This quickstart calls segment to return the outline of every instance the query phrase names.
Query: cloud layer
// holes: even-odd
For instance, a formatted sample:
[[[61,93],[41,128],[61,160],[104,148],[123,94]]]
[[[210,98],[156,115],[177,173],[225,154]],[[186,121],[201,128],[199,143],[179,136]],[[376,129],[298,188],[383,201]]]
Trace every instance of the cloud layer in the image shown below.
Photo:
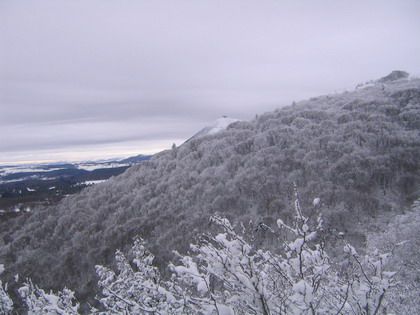
[[[244,119],[306,97],[354,87],[358,82],[380,77],[395,69],[402,69],[420,75],[420,42],[417,38],[420,27],[420,3],[416,1],[354,1],[350,2],[276,1],[154,1],[115,0],[65,1],[54,0],[28,1],[3,0],[0,4],[0,162],[24,160],[77,159],[157,151],[189,137],[208,122],[222,115]]]

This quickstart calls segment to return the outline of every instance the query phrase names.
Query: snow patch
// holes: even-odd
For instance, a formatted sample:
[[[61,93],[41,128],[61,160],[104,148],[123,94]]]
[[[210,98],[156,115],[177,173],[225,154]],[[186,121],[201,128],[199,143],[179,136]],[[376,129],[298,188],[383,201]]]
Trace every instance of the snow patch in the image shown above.
[[[87,186],[99,184],[104,182],[108,180],[105,179],[101,179],[103,180],[92,180],[81,182],[78,183],[73,186],[82,186],[86,185]]]
[[[224,116],[215,121],[210,125],[204,128],[193,136],[192,138],[197,138],[209,135],[213,135],[218,133],[226,129],[231,124],[240,120],[232,118],[231,118]]]
[[[82,163],[75,166],[79,169],[90,171],[96,170],[97,169],[116,168],[121,167],[130,166],[130,164],[124,163],[106,163],[102,164],[94,163]]]
[[[0,175],[2,176],[19,173],[41,173],[55,171],[63,169],[64,168],[45,168],[41,167],[44,165],[38,165],[40,166],[33,165],[35,166],[22,166],[8,167],[4,167],[0,169]]]

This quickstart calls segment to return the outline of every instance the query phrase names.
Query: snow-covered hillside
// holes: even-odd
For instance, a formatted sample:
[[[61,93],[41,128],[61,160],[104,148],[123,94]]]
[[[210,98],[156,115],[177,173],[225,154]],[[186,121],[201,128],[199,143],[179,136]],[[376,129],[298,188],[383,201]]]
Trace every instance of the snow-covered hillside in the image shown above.
[[[323,211],[325,238],[332,237],[329,233],[335,229],[347,237],[359,248],[363,250],[369,232],[379,229],[384,222],[410,206],[420,195],[420,79],[400,78],[353,91],[317,97],[258,116],[255,120],[234,122],[224,131],[208,137],[194,137],[182,145],[155,155],[151,160],[132,167],[124,173],[100,185],[89,187],[79,194],[66,198],[56,206],[36,211],[24,221],[0,226],[1,233],[0,261],[7,261],[9,268],[7,275],[11,277],[18,272],[24,277],[29,275],[44,288],[60,288],[63,283],[77,291],[84,301],[93,298],[95,279],[94,264],[112,264],[115,249],[128,248],[133,236],[140,235],[146,239],[160,266],[174,259],[173,249],[185,253],[189,248],[189,244],[199,233],[213,230],[208,220],[210,215],[220,214],[231,220],[233,224],[242,222],[256,232],[251,237],[259,245],[273,249],[279,244],[270,235],[279,217],[287,224],[293,220],[293,183],[297,184],[301,193],[303,207],[307,209],[309,218],[316,219],[319,209]]]

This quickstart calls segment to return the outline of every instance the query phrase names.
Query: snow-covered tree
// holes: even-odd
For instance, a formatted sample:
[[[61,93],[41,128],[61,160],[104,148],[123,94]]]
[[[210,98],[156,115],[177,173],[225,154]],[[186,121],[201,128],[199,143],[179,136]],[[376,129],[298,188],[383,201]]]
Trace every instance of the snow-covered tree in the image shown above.
[[[4,314],[7,315],[12,313],[13,309],[13,302],[11,298],[9,296],[7,292],[7,284],[4,288],[1,279],[0,282],[0,314]],[[1,263],[0,266],[0,276],[4,271],[4,267]]]
[[[294,216],[289,224],[278,219],[277,226],[290,235],[284,239],[284,234],[261,223],[260,227],[278,237],[278,250],[272,251],[254,246],[243,227],[240,235],[228,220],[219,216],[212,216],[210,221],[222,230],[218,235],[203,234],[198,244],[192,245],[190,255],[176,254],[180,262],[168,265],[172,275],[167,281],[162,278],[157,267],[153,266],[154,256],[146,249],[144,239],[136,238],[131,250],[132,262],[120,251],[116,251],[116,271],[102,266],[96,266],[100,291],[98,298],[102,306],[101,310],[91,309],[91,313],[104,315],[113,314],[191,314],[226,315],[230,314],[257,315],[289,314],[293,315],[314,314],[344,314],[377,315],[383,307],[386,294],[392,284],[394,273],[386,270],[385,265],[390,254],[380,254],[376,251],[369,255],[359,255],[353,247],[344,241],[344,250],[338,261],[330,258],[326,252],[322,237],[323,229],[321,216],[314,220],[307,217],[301,207],[298,192],[295,185]],[[46,293],[29,281],[18,291],[27,306],[29,314],[78,314],[79,304],[75,302],[74,293],[68,289],[55,293]],[[0,283],[0,296],[5,315],[12,310],[11,302]]]
[[[376,253],[372,256],[361,257],[351,245],[345,244],[344,249],[346,259],[339,264],[333,263],[325,251],[324,246],[319,237],[322,227],[322,220],[320,216],[315,224],[311,224],[302,212],[296,188],[294,223],[289,225],[278,219],[278,226],[292,233],[294,237],[292,241],[284,242],[282,251],[277,254],[266,250],[255,248],[242,237],[236,233],[228,220],[217,216],[210,219],[222,228],[224,232],[215,236],[207,235],[203,237],[199,245],[192,245],[193,256],[181,256],[181,265],[171,267],[177,276],[177,281],[196,288],[191,293],[196,295],[187,300],[196,302],[195,309],[217,314],[368,314],[377,314],[381,307],[385,294],[391,283],[393,273],[383,270],[387,256]]]
[[[384,225],[382,230],[375,233],[370,233],[367,247],[372,251],[377,248],[382,251],[389,251],[394,254],[390,258],[389,265],[397,272],[395,276],[395,285],[390,291],[384,304],[388,312],[398,314],[412,314],[419,308],[420,302],[420,254],[418,250],[420,246],[420,199],[413,203],[411,210],[396,216],[386,225]]]
[[[28,315],[38,315],[42,314],[55,315],[74,315],[78,314],[79,304],[75,300],[74,292],[66,288],[56,293],[53,292],[47,293],[42,289],[33,284],[31,280],[28,280],[19,290],[20,295],[26,305],[28,311]]]
[[[182,291],[171,283],[162,280],[158,269],[152,265],[154,257],[144,246],[144,241],[140,238],[136,238],[132,249],[134,269],[131,265],[126,257],[121,251],[117,251],[115,256],[117,267],[117,272],[102,266],[95,266],[99,279],[98,283],[101,290],[102,297],[98,298],[106,311],[102,314],[131,314],[135,315],[140,314],[183,314],[183,302],[179,293],[177,293]]]
[[[194,286],[193,295],[189,300],[198,302],[195,308],[198,312],[203,309],[209,314],[270,314],[270,309],[278,307],[275,304],[277,295],[281,295],[283,280],[278,274],[270,274],[270,269],[264,257],[271,257],[270,252],[261,250],[257,251],[242,237],[236,233],[228,220],[214,215],[210,220],[222,227],[224,231],[214,237],[208,235],[202,239],[200,245],[191,245],[194,256],[181,256],[181,265],[172,265],[171,269],[176,275],[176,281],[182,283],[186,286]]]
[[[281,219],[277,222],[279,227],[291,231],[296,238],[285,245],[283,259],[279,261],[279,268],[289,279],[291,290],[285,304],[287,313],[296,314],[341,314],[377,314],[381,306],[385,293],[390,286],[394,273],[385,271],[384,267],[389,254],[380,255],[377,251],[362,258],[351,245],[346,242],[344,247],[345,259],[338,264],[333,262],[327,254],[323,243],[319,236],[322,232],[322,220],[320,215],[315,225],[309,223],[309,219],[304,215],[300,203],[298,192],[295,185],[295,220],[292,226],[286,225]]]

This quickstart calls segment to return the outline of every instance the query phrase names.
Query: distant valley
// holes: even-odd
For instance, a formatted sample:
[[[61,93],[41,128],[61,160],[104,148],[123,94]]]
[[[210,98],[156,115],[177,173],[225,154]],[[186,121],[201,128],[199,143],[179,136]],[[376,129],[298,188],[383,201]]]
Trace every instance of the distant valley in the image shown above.
[[[15,217],[23,214],[31,212],[33,207],[40,205],[51,205],[57,202],[66,196],[79,192],[84,188],[105,181],[111,177],[122,173],[131,166],[150,159],[151,155],[139,155],[123,159],[76,162],[67,162],[43,164],[7,165],[0,165],[0,220],[4,220],[11,217]]]

